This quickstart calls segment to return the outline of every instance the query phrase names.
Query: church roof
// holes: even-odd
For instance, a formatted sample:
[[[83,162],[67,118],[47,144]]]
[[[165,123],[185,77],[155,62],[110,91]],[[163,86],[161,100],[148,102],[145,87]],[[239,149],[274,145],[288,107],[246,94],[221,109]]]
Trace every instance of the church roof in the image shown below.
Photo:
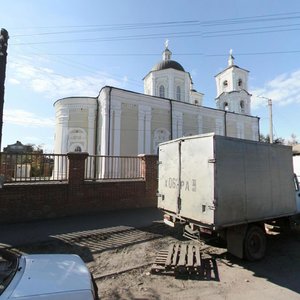
[[[234,90],[227,92],[223,92],[217,97],[214,99],[219,99],[220,97],[224,95],[229,94],[244,92],[249,95],[252,96],[252,94],[251,94],[247,91],[244,89],[240,89],[242,90]]]
[[[229,69],[234,68],[239,69],[241,70],[249,73],[249,71],[236,65],[233,65],[229,66],[214,76],[216,77],[223,73]]]
[[[185,72],[184,67],[183,69],[182,65],[177,62],[173,60],[162,60],[162,61],[158,63],[153,67],[151,71],[158,71],[166,69],[173,69]]]
[[[236,68],[249,73],[249,71],[245,69],[241,68],[234,64],[234,59],[235,59],[232,54],[232,49],[230,49],[229,59],[228,60],[228,64],[227,68],[226,68],[222,71],[220,72],[216,75],[214,76],[216,77],[223,73],[229,69],[232,68]]]

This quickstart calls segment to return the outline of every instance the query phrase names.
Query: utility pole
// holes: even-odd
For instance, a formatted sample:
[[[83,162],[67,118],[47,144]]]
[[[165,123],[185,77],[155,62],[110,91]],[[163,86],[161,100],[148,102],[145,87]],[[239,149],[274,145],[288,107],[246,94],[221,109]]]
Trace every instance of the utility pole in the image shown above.
[[[270,134],[269,132],[270,138],[270,143],[273,143],[273,120],[272,105],[272,100],[270,99],[268,99],[269,115],[269,122]]]
[[[3,118],[4,99],[5,81],[6,70],[7,58],[7,54],[8,40],[9,36],[7,30],[3,28],[1,28],[0,37],[0,153],[1,151],[2,138]]]
[[[266,97],[260,96],[258,96],[256,97],[260,98],[268,100],[269,117],[269,135],[270,143],[273,143],[273,121],[272,104],[272,99]]]

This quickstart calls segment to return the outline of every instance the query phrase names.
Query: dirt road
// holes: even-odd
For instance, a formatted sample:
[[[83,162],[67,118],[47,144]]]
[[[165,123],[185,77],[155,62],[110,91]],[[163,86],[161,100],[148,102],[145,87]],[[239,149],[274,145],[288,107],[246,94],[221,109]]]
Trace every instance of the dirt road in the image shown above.
[[[151,274],[151,266],[158,252],[163,249],[167,249],[169,244],[173,242],[190,243],[194,242],[181,238],[181,233],[160,223],[154,223],[152,226],[138,229],[130,226],[114,226],[106,228],[59,234],[54,237],[51,241],[35,243],[17,247],[18,251],[29,253],[77,253],[82,257],[94,275],[98,286],[101,299],[237,299],[300,299],[300,234],[268,234],[268,249],[266,257],[263,261],[253,263],[242,261],[228,254],[225,248],[200,244],[203,252],[215,264],[211,271],[211,278],[186,278],[178,279],[171,275],[161,275]]]

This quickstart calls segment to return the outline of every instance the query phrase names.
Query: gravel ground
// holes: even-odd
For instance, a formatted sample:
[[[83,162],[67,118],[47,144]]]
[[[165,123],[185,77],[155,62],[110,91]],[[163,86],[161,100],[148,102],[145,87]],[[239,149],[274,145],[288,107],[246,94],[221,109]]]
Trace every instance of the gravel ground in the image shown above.
[[[143,228],[136,228],[128,226],[115,226],[101,229],[81,231],[56,235],[51,240],[44,242],[38,242],[16,247],[15,250],[24,253],[75,253],[81,256],[93,274],[98,286],[100,299],[231,299],[300,299],[300,286],[299,282],[300,268],[300,234],[296,233],[290,234],[268,234],[268,248],[266,257],[262,261],[251,263],[240,260],[228,254],[223,244],[208,245],[201,242],[188,241],[181,237],[181,231],[168,227],[158,221],[151,226]],[[167,249],[170,244],[175,242],[186,243],[198,243],[204,255],[209,258],[212,267],[210,277],[204,277],[200,276],[180,278],[173,275],[151,274],[151,267],[159,251]]]

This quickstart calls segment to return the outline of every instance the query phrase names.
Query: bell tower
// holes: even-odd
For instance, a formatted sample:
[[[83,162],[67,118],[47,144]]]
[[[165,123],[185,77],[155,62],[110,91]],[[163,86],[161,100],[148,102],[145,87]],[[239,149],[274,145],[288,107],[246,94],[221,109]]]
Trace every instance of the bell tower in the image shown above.
[[[251,113],[251,95],[248,91],[248,77],[249,71],[241,68],[235,65],[232,50],[230,50],[228,61],[228,65],[226,69],[219,73],[215,76],[216,82],[217,91],[216,104],[217,108],[224,110],[241,114],[250,115]]]

